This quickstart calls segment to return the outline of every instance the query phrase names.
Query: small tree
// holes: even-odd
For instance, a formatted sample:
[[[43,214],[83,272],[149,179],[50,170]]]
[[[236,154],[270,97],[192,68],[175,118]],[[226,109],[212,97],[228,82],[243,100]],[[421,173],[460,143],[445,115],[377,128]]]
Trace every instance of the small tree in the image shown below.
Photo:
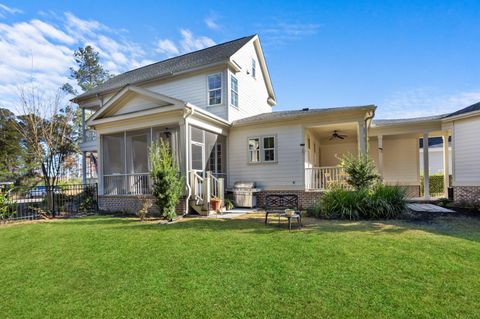
[[[171,221],[176,215],[176,206],[183,193],[184,187],[184,181],[180,174],[177,162],[171,152],[169,145],[161,139],[160,142],[153,143],[150,149],[151,175],[153,182],[153,194],[155,198],[155,203],[163,217],[164,217]]]
[[[374,163],[372,159],[366,155],[356,156],[350,154],[339,158],[340,162],[340,165],[344,170],[347,175],[347,183],[353,187],[356,190],[366,189],[369,188],[378,180],[379,176],[376,172],[376,168]]]

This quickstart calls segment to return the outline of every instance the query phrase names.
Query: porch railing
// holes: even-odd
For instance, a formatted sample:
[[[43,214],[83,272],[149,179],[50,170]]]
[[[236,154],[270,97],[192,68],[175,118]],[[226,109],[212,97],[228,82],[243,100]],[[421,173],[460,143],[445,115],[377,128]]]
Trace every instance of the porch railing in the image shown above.
[[[209,202],[211,198],[215,197],[220,198],[223,202],[224,198],[224,180],[223,175],[219,175],[215,176],[209,171],[205,172],[205,177],[202,176],[202,172],[196,171],[190,171],[190,180],[192,192],[192,198],[199,203],[202,203],[203,206],[208,209]]]
[[[345,183],[347,175],[342,167],[334,166],[329,166],[327,167],[319,167],[305,168],[305,186],[306,190],[324,190],[330,188],[333,184],[340,183]]]
[[[150,179],[149,173],[137,173],[135,174],[124,174],[108,175],[104,175],[104,195],[140,195],[151,194],[151,190]]]

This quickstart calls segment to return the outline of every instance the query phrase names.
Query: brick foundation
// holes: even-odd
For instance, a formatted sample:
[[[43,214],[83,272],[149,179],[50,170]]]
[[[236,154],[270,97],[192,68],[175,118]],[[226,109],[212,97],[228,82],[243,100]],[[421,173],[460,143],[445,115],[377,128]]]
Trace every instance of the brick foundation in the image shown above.
[[[100,211],[108,212],[113,213],[119,213],[119,212],[131,214],[135,214],[141,207],[141,198],[144,196],[124,195],[126,196],[114,195],[99,195],[99,207]],[[182,198],[178,204],[176,208],[177,214],[184,214],[186,209],[186,203],[185,198]],[[158,214],[158,210],[155,205],[150,209],[150,213],[154,215]],[[149,196],[149,197],[153,199],[153,196]]]
[[[293,190],[289,191],[287,190],[275,191],[262,191],[257,194],[257,207],[264,208],[265,204],[265,198],[267,194],[296,194],[298,197],[300,209],[308,209],[312,207],[321,197],[324,191],[309,191]],[[410,185],[405,187],[407,197],[419,197],[420,193],[420,185]]]
[[[454,201],[457,202],[480,203],[480,186],[453,186],[454,194]]]

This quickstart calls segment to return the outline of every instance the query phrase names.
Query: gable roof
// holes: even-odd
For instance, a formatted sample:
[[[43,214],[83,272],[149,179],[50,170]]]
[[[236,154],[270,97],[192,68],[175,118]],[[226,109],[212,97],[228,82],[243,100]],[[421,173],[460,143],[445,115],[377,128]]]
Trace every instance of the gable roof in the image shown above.
[[[231,56],[257,35],[248,36],[189,53],[168,59],[145,66],[120,74],[93,88],[75,97],[74,101],[82,98],[89,97],[101,92],[115,89],[119,89],[127,85],[147,81],[166,76],[170,76],[180,72],[192,70],[210,65],[215,63],[228,62]]]
[[[141,88],[135,86],[127,85],[114,95],[111,99],[92,115],[88,122],[89,126],[97,120],[108,114],[115,105],[123,99],[130,97],[128,96],[137,95],[142,96],[152,100],[158,103],[158,106],[154,107],[156,109],[163,106],[173,106],[179,108],[185,106],[187,103],[184,101],[170,97],[169,96]]]
[[[447,115],[447,118],[465,114],[468,113],[476,111],[480,111],[480,102],[474,104],[457,111]]]

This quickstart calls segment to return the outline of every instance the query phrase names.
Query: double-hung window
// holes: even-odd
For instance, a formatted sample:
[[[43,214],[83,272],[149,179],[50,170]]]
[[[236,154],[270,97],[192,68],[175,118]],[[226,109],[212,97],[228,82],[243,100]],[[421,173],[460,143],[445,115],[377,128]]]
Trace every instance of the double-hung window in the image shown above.
[[[231,78],[231,105],[238,108],[238,81],[236,77],[232,75]]]
[[[269,163],[277,161],[276,156],[276,136],[262,136],[260,137],[252,137],[248,139],[248,156],[249,163],[262,163],[260,162]]]
[[[208,104],[209,106],[218,105],[222,103],[222,73],[218,73],[214,74],[208,75]]]
[[[256,78],[256,60],[254,59],[252,59],[252,77],[255,78]]]

